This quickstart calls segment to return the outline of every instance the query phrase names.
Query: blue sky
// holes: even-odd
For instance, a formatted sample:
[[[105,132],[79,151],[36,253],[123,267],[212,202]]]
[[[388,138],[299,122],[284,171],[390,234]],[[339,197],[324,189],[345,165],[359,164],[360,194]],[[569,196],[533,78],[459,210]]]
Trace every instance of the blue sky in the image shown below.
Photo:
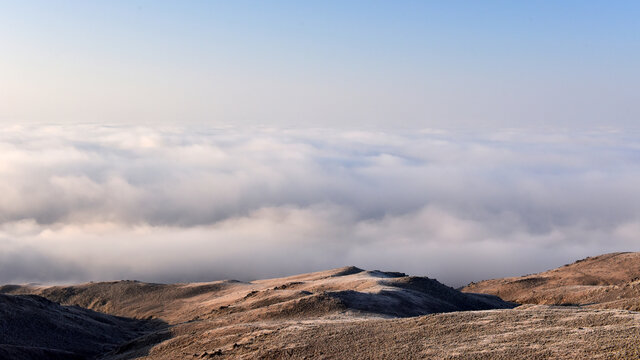
[[[640,2],[597,1],[0,1],[0,282],[63,282],[130,278],[160,282],[263,278],[351,265],[431,276],[455,286],[483,279],[537,272],[588,256],[615,251],[638,251],[640,227],[640,139],[637,126],[640,113]]]
[[[4,1],[0,3],[0,45],[4,50],[0,62],[0,121],[6,122],[259,124],[272,126],[431,127],[465,128],[470,127],[633,127],[640,112],[640,71],[636,65],[640,62],[640,4],[632,1],[482,1],[335,1],[313,2],[281,1],[172,1]]]

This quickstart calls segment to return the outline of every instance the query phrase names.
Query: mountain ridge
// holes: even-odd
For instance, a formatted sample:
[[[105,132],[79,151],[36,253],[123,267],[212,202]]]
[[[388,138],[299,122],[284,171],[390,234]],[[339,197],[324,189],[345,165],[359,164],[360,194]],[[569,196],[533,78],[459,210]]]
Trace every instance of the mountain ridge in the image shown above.
[[[585,258],[563,266],[538,273],[523,276],[494,279],[472,283],[461,289],[462,292],[483,293],[495,295],[506,300],[522,304],[575,305],[597,308],[607,308],[640,311],[640,252],[616,252]]]

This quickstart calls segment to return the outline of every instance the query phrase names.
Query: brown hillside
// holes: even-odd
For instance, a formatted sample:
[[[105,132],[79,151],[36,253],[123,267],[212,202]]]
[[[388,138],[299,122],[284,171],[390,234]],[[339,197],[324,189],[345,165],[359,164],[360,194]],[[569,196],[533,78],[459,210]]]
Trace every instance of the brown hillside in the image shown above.
[[[171,324],[205,318],[231,317],[241,321],[245,319],[262,319],[298,317],[315,317],[327,315],[349,313],[355,315],[394,317],[403,317],[455,311],[509,308],[514,306],[493,296],[462,293],[427,277],[411,277],[404,274],[362,270],[354,267],[347,267],[338,269],[289,277],[248,282],[232,281],[219,281],[207,283],[173,284],[153,284],[131,281],[92,283],[70,286],[39,287],[8,285],[0,288],[0,293],[17,294],[35,294],[65,305],[75,305],[110,314],[141,319],[158,318]]]
[[[489,360],[534,359],[640,359],[640,314],[617,310],[582,310],[574,308],[555,308],[542,305],[520,309],[456,312],[399,319],[379,319],[335,318],[331,319],[264,321],[231,324],[223,321],[210,320],[177,324],[170,329],[171,337],[150,347],[145,341],[133,342],[122,349],[108,354],[105,358],[117,360],[136,359],[340,359],[483,359]]]
[[[640,311],[640,252],[628,253],[613,253],[587,258],[559,268],[540,273],[518,277],[488,280],[470,284],[461,291],[465,292],[493,294],[509,301],[525,304],[578,305],[602,308],[614,308]]]
[[[9,300],[0,316],[11,319],[10,336],[15,344],[0,342],[0,359],[78,358],[121,359],[253,359],[257,358],[326,359],[421,359],[425,358],[460,359],[574,359],[579,358],[602,359],[637,359],[640,340],[640,314],[621,310],[597,310],[539,305],[527,305],[516,308],[494,296],[462,293],[426,277],[413,277],[398,273],[363,270],[353,267],[282,278],[246,282],[232,281],[186,284],[151,284],[134,281],[125,281],[42,287],[9,285],[0,288],[0,292],[15,294],[34,293],[68,305],[78,305],[105,312],[138,319],[124,319],[76,307],[64,307],[37,296],[30,297],[48,305],[27,311],[11,302],[16,299],[25,299],[25,295],[0,295]],[[93,321],[72,318],[68,333],[63,326],[53,329],[48,324],[63,320],[66,312],[87,312],[93,316],[105,316],[97,326]],[[70,342],[52,349],[37,344],[56,344],[67,333]],[[19,341],[33,341],[29,348]],[[88,354],[82,346],[95,350]],[[127,324],[139,326],[130,329]]]

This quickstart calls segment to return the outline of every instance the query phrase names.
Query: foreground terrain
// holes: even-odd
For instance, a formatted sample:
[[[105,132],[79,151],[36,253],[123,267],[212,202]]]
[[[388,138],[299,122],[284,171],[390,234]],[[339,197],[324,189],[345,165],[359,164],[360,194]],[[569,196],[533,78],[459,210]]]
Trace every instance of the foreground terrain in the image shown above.
[[[48,287],[8,285],[0,287],[0,296],[0,335],[13,334],[0,341],[0,358],[74,358],[129,359],[318,358],[331,359],[354,358],[382,358],[399,359],[422,358],[476,359],[551,358],[611,358],[636,359],[640,357],[640,314],[604,303],[608,309],[594,309],[575,306],[519,305],[492,295],[476,294],[473,284],[460,292],[429,278],[407,276],[401,273],[361,270],[353,266],[333,270],[289,277],[248,282],[230,281],[184,284],[152,284],[133,281],[124,281]],[[635,259],[626,255],[619,275],[611,276],[605,268],[601,273],[610,281],[633,281]],[[558,280],[555,288],[569,286],[562,291],[569,297],[574,272],[566,272],[566,283]],[[51,331],[33,332],[35,327],[23,326],[28,321],[34,323],[55,324]],[[25,303],[18,311],[12,300]],[[623,303],[626,307],[633,299],[630,294]],[[22,318],[26,308],[31,319]],[[522,298],[505,296],[514,301]],[[27,338],[31,344],[23,346]]]
[[[400,319],[338,319],[267,322],[240,324],[229,324],[214,321],[183,324],[171,328],[171,338],[156,345],[143,355],[147,350],[143,345],[113,358],[124,359],[140,356],[147,359],[206,358],[230,358],[251,359],[258,358],[389,359],[412,359],[427,358],[450,359],[513,359],[517,358],[538,359],[548,358],[559,359],[640,359],[640,314],[613,310],[595,311],[537,306],[520,310],[498,310],[458,312]]]

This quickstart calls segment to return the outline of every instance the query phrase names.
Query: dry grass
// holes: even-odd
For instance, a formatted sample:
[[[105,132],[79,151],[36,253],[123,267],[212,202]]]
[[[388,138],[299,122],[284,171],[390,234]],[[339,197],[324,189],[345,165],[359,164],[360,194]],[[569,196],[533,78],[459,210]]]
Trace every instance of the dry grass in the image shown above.
[[[640,253],[612,253],[580,260],[575,263],[541,273],[518,277],[489,280],[471,284],[461,291],[465,292],[494,294],[506,300],[524,304],[571,305],[580,305],[593,308],[607,308],[640,311]]]
[[[616,359],[640,359],[640,313],[622,310],[600,310],[566,306],[526,305],[516,308],[494,296],[462,293],[430,279],[347,267],[323,272],[249,282],[227,281],[190,284],[148,284],[131,281],[48,287],[10,286],[0,287],[0,292],[15,294],[34,293],[65,304],[81,306],[106,313],[140,319],[156,318],[166,322],[167,326],[146,333],[102,355],[101,359],[346,359],[411,359],[426,358],[449,359]],[[576,291],[582,295],[583,287],[618,286],[630,295],[617,301],[633,301],[634,280],[621,286],[611,282],[625,282],[630,275],[621,271],[608,276],[605,272],[589,271],[592,262],[588,260],[577,264],[583,275],[577,275],[575,264],[553,273],[509,280],[518,286],[507,289],[508,293],[526,294],[521,289],[546,289],[544,300],[558,287],[566,300]],[[629,270],[627,255],[616,254],[602,257],[596,263],[609,266],[611,261],[618,261]],[[575,285],[582,277],[598,283],[594,285]],[[490,284],[504,284],[498,280]]]
[[[616,310],[597,311],[539,306],[522,310],[500,310],[457,312],[402,319],[341,319],[276,321],[235,324],[212,320],[176,325],[171,330],[172,338],[154,346],[143,359],[207,358],[257,359],[261,358],[322,359],[414,359],[427,358],[450,359],[512,359],[516,358],[539,359],[638,359],[640,355],[640,314]],[[132,352],[113,356],[114,359],[123,359],[136,354]]]

